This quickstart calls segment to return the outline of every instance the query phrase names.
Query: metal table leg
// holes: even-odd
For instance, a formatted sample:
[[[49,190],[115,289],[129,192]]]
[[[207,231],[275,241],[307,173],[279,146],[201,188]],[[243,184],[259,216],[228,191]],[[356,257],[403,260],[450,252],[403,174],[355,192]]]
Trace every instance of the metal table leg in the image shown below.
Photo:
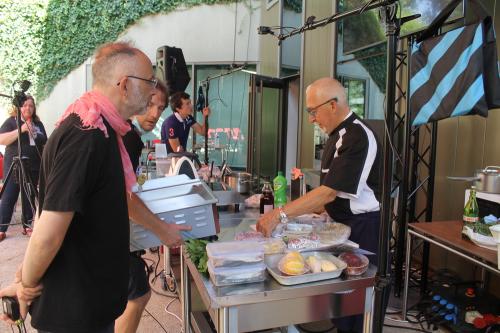
[[[218,313],[219,317],[219,323],[217,333],[238,333],[238,309],[234,307],[225,307],[219,309]]]
[[[180,250],[181,268],[181,299],[183,312],[182,315],[183,322],[182,324],[184,333],[190,333],[191,331],[190,321],[191,305],[190,283],[189,274],[189,270],[185,261],[184,254],[184,246],[181,246]]]
[[[409,278],[410,272],[410,267],[411,249],[412,235],[411,233],[407,233],[406,255],[405,262],[405,271],[404,288],[403,295],[402,316],[403,320],[407,320],[407,316],[408,296]]]
[[[370,288],[366,288],[365,297],[365,308],[364,312],[363,331],[365,333],[371,333],[372,331],[373,315],[374,292],[374,288],[372,287],[368,287]]]

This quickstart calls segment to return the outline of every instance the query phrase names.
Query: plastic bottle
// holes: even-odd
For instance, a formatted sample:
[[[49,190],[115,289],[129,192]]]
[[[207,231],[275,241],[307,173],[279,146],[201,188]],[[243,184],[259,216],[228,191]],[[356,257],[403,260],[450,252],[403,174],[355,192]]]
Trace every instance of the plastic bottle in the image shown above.
[[[283,173],[282,171],[278,171],[278,175],[274,178],[273,182],[274,196],[274,204],[275,208],[281,207],[285,205],[287,201],[287,181],[285,177],[284,178]]]
[[[262,195],[260,199],[260,214],[264,214],[274,209],[274,198],[272,190],[271,185],[269,182],[265,182],[262,189]]]

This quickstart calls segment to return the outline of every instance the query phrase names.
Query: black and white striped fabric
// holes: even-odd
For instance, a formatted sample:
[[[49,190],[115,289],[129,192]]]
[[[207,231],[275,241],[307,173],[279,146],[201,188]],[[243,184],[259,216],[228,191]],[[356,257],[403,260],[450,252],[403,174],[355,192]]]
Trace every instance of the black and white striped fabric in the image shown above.
[[[330,135],[324,150],[321,166],[321,185],[327,186],[337,191],[337,198],[325,206],[327,213],[335,220],[341,222],[347,221],[354,215],[377,211],[380,207],[379,173],[380,169],[380,150],[373,132],[355,114],[351,112],[346,118]]]
[[[465,26],[448,32],[437,37],[428,38],[412,46],[411,55],[410,103],[413,127],[429,122],[456,116],[476,114],[487,117],[489,109],[500,106],[500,93],[498,87],[500,83],[497,60],[495,35],[491,17],[487,17],[478,23]]]

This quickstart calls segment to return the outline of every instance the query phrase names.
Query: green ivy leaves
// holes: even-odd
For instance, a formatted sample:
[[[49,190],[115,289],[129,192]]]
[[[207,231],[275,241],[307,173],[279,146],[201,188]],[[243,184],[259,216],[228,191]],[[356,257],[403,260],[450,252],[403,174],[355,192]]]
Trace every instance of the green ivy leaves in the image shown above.
[[[203,4],[231,3],[236,0],[31,0],[27,1],[11,0],[1,0],[0,5],[0,92],[9,92],[13,82],[25,79],[29,80],[34,84],[30,91],[40,100],[46,98],[57,83],[85,61],[100,44],[116,40],[120,33],[144,16],[160,13],[169,13],[181,5],[185,8]]]

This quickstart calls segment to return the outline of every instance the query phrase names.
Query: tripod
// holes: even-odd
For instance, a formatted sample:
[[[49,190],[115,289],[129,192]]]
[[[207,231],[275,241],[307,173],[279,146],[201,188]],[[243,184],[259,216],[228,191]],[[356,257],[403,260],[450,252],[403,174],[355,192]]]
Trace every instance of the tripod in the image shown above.
[[[0,199],[7,200],[7,203],[2,202],[2,206],[9,205],[12,201],[12,210],[17,198],[17,194],[15,198],[4,198],[4,193],[8,187],[16,191],[18,190],[12,187],[17,183],[11,183],[17,181],[21,195],[22,218],[22,222],[24,229],[32,227],[28,215],[34,216],[36,209],[38,194],[37,189],[33,181],[30,170],[29,158],[24,156],[23,152],[21,124],[21,107],[27,99],[24,93],[26,85],[23,85],[23,91],[16,92],[13,100],[13,104],[16,108],[17,145],[17,156],[13,157],[12,162],[4,179],[4,183],[0,195]],[[28,134],[34,141],[34,137],[28,124]],[[10,224],[10,221],[4,221],[5,224]],[[1,94],[0,95],[4,97],[11,97]]]

